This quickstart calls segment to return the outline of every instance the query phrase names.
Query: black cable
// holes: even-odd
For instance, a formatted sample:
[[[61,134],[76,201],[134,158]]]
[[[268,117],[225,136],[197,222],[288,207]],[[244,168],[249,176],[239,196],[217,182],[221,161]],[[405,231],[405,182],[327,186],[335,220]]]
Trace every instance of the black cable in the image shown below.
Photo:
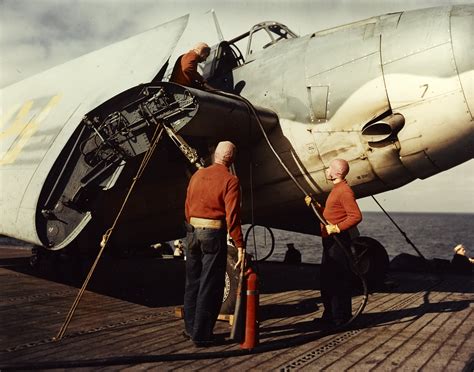
[[[153,363],[190,360],[215,359],[234,357],[256,354],[284,349],[305,344],[336,333],[341,327],[330,330],[323,330],[312,333],[302,335],[294,336],[288,339],[275,341],[265,344],[259,345],[252,349],[245,349],[222,351],[190,353],[139,355],[134,355],[105,358],[98,358],[79,360],[63,360],[47,362],[38,362],[11,364],[0,364],[0,371],[25,370],[35,370],[92,367],[122,365],[132,365],[146,363]]]
[[[390,220],[403,236],[404,236],[407,243],[411,245],[420,257],[426,260],[426,259],[418,249],[411,241],[408,237],[407,235],[397,224],[386,211],[382,206],[376,199],[374,196],[371,196],[372,198],[375,202]]]
[[[273,233],[270,229],[264,226],[262,227],[264,227],[269,231],[271,239],[271,247],[268,253],[262,258],[255,257],[255,261],[256,263],[265,261],[265,260],[271,256],[274,250],[275,245],[275,241]],[[249,236],[250,231],[255,229],[255,227],[260,225],[252,224],[248,229],[246,232],[244,242],[245,240],[245,244],[247,247],[248,234]],[[254,238],[254,246],[255,252],[257,252],[256,243]],[[253,235],[255,236],[255,232]]]

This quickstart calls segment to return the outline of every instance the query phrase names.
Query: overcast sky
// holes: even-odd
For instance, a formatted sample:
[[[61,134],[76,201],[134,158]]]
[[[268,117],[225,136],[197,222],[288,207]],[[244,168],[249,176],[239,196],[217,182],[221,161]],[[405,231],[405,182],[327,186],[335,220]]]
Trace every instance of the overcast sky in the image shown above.
[[[213,1],[155,0],[0,0],[0,88],[86,53],[186,14],[191,14],[189,25],[175,52],[175,56],[187,50],[198,40],[206,41],[210,44],[217,42],[217,37],[209,10],[214,8],[225,38],[230,38],[246,31],[254,24],[262,21],[273,20],[283,23],[300,35],[390,12],[435,6],[468,3],[473,4],[474,0],[455,1],[441,0],[276,0],[231,1],[221,0]],[[396,190],[376,196],[385,208],[392,211],[448,212],[463,212],[474,213],[474,161],[472,160],[457,167],[422,181],[417,181]],[[363,210],[379,210],[374,202],[368,197],[359,201]]]

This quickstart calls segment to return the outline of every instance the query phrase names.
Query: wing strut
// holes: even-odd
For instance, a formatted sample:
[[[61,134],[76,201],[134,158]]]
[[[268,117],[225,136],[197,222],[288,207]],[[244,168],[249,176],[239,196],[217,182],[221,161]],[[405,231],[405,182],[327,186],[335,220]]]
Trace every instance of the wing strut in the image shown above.
[[[57,341],[61,340],[65,333],[78,305],[83,295],[99,261],[103,253],[109,239],[114,229],[135,186],[147,165],[154,152],[157,145],[161,139],[164,131],[163,127],[161,125],[157,125],[155,131],[154,138],[150,147],[146,153],[143,159],[124,200],[116,216],[112,225],[103,236],[100,246],[101,247],[91,268],[68,313],[64,322],[54,340]]]

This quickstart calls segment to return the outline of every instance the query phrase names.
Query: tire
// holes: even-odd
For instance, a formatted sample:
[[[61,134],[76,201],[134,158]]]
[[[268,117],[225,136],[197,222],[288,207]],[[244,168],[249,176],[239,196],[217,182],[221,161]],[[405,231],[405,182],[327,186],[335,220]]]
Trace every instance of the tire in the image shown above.
[[[237,292],[240,271],[238,269],[234,269],[234,266],[237,261],[237,250],[235,247],[228,245],[227,264],[225,276],[225,282],[223,299],[220,314],[234,314]]]
[[[353,248],[356,258],[356,265],[359,270],[365,279],[369,290],[373,290],[383,286],[389,266],[389,257],[383,245],[375,239],[368,237],[360,236],[353,240],[352,243]]]
[[[34,245],[31,251],[31,255],[29,259],[29,265],[34,269],[38,269],[44,255],[45,254],[41,251],[45,248],[35,245]]]

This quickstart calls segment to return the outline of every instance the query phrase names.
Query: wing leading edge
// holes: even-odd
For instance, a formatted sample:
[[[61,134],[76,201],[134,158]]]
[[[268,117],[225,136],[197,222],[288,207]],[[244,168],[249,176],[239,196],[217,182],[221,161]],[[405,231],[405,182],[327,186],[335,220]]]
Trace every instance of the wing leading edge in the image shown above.
[[[93,109],[123,91],[138,84],[150,82],[167,63],[188,22],[188,15],[73,60],[5,88],[1,90],[0,174],[1,183],[0,204],[3,213],[0,222],[0,233],[36,244],[44,245],[48,243],[38,235],[38,201],[48,175],[68,142],[80,125],[82,118]],[[58,248],[70,241],[81,229],[74,229]],[[91,216],[84,214],[79,225],[84,225]]]

